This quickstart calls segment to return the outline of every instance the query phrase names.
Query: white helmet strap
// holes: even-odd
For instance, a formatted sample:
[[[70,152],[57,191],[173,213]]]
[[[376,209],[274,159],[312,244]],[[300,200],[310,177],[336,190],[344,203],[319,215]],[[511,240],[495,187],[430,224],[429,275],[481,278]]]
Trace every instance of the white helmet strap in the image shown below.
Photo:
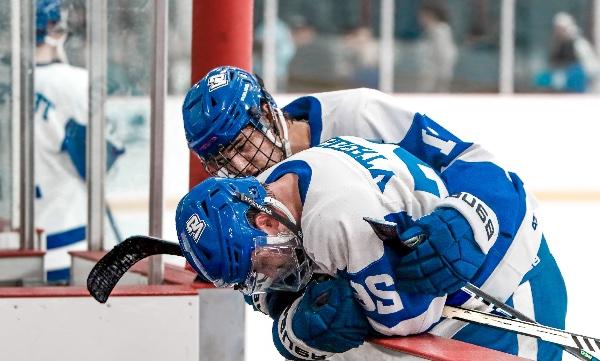
[[[282,111],[278,107],[273,109],[274,120],[277,124],[278,128],[282,130],[282,135],[281,139],[286,159],[292,155],[291,149],[291,145],[289,141],[289,131],[287,123]]]
[[[286,206],[281,202],[273,197],[265,197],[264,201],[265,203],[282,212],[288,219],[292,224],[296,225],[296,222],[292,214]]]
[[[289,133],[287,123],[282,111],[278,108],[270,106],[268,106],[273,122],[273,126],[266,122],[266,118],[261,118],[261,130],[270,141],[276,146],[282,149],[284,153],[285,159],[292,155],[290,142],[289,141]],[[280,137],[276,137],[275,133],[273,129],[274,128],[282,133]]]

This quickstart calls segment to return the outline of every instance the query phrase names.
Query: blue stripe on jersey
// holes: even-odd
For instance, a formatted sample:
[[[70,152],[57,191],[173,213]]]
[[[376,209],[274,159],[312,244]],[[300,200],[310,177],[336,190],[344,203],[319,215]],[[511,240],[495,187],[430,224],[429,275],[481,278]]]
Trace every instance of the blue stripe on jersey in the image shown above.
[[[47,249],[49,250],[70,245],[76,243],[80,241],[85,240],[86,236],[86,231],[85,226],[79,227],[62,232],[50,234],[47,237]]]
[[[41,189],[39,185],[35,185],[35,197],[36,199],[40,199],[42,198],[42,194]]]
[[[47,272],[47,281],[51,283],[61,281],[68,281],[70,277],[70,268],[68,267],[64,268],[50,271]]]
[[[540,260],[539,264],[535,267],[526,275],[524,279],[530,282],[534,306],[535,320],[541,324],[561,329],[565,329],[565,322],[567,310],[567,293],[564,280],[554,258],[551,254],[546,241],[543,237],[538,254]],[[559,346],[544,341],[538,340],[538,361],[547,360],[561,360],[562,350]]]
[[[498,218],[499,226],[499,235],[496,242],[489,252],[484,262],[471,282],[477,286],[481,286],[486,281],[505,255],[512,242],[517,231],[522,222],[526,211],[525,194],[522,181],[513,173],[509,173],[510,179],[500,167],[490,162],[472,162],[456,161],[442,173],[442,178],[446,184],[450,194],[463,191],[475,194],[494,210]],[[460,291],[448,296],[447,304],[459,305],[465,302],[469,297],[466,293]]]
[[[521,284],[528,281],[530,284],[536,321],[547,326],[564,329],[567,306],[567,296],[564,281],[554,258],[550,252],[546,241],[543,237],[537,255],[540,260],[539,264],[527,273],[523,278]],[[518,346],[516,334],[474,324],[468,324],[451,338],[516,355]],[[544,341],[538,340],[538,355],[537,359],[541,361],[560,360],[562,355],[562,351],[559,346]],[[512,296],[505,302],[510,306],[514,306]]]
[[[73,118],[70,118],[65,126],[65,136],[61,147],[61,151],[66,151],[81,178],[85,180],[86,178],[86,140],[87,126],[83,125]],[[111,169],[117,159],[125,152],[125,148],[120,148],[116,146],[111,142],[107,140],[106,144],[107,148],[106,157],[106,167],[107,171]]]
[[[464,142],[449,132],[427,116],[416,113],[413,118],[412,125],[403,140],[397,144],[428,164],[440,173],[442,167],[446,166],[473,143]]]
[[[293,101],[289,104],[282,108],[283,112],[288,113],[292,118],[300,120],[305,118],[308,122],[310,127],[310,146],[312,147],[321,143],[322,121],[322,111],[321,104],[318,99],[312,96],[304,96]]]
[[[362,288],[371,299],[375,309],[370,311],[368,307],[364,307],[366,316],[390,329],[405,320],[411,319],[420,315],[426,312],[435,296],[423,294],[415,294],[402,292],[398,292],[394,283],[393,284],[394,274],[389,257],[395,253],[386,249],[383,256],[357,273],[349,273],[346,271],[338,271],[340,276],[352,282],[351,284],[357,294],[357,287]],[[384,282],[383,280],[389,280],[389,283]]]
[[[423,171],[419,166],[420,165],[430,169],[430,166],[426,164],[422,161],[409,153],[404,149],[399,147],[394,150],[394,152],[406,165],[410,173],[413,177],[414,181],[414,190],[427,192],[433,194],[438,197],[440,197],[440,192],[437,183],[433,180],[426,177]],[[439,171],[435,173],[439,175]]]
[[[298,177],[298,183],[300,194],[302,204],[304,204],[307,192],[310,185],[312,174],[312,170],[309,165],[305,161],[299,160],[294,160],[286,162],[280,163],[272,172],[265,181],[267,183],[271,183],[275,181],[284,175],[290,173],[296,174]]]

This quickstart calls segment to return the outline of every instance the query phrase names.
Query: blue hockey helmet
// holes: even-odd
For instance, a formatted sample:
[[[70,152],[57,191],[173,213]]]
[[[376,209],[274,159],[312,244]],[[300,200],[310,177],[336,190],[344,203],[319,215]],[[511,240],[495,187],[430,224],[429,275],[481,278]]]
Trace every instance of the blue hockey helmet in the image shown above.
[[[236,197],[237,193],[245,194],[253,198],[258,204],[262,204],[266,195],[264,187],[254,178],[234,179],[212,177],[196,186],[180,201],[176,211],[176,228],[182,251],[187,260],[197,272],[218,286],[229,286],[238,284],[244,281],[251,270],[251,255],[254,246],[253,238],[257,236],[265,236],[266,233],[253,227],[248,220],[246,214],[251,206]]]
[[[287,126],[281,112],[272,97],[264,88],[260,79],[242,69],[231,66],[222,66],[212,70],[189,90],[185,98],[182,109],[185,133],[189,148],[207,163],[217,156],[221,150],[228,147],[247,125],[251,125],[263,133],[275,146],[279,147],[289,156],[289,146],[287,140]],[[267,103],[273,118],[277,118],[277,131],[273,131],[272,126],[266,119],[261,109],[263,103]]]
[[[304,252],[301,242],[301,231],[284,205],[267,195],[265,187],[252,177],[234,179],[214,177],[206,180],[195,187],[180,201],[176,211],[176,229],[183,255],[196,271],[209,281],[219,287],[237,286],[245,293],[263,292],[268,289],[279,290],[297,290],[306,285],[312,274],[311,262]],[[252,224],[248,213],[252,208],[256,213],[263,212],[275,218],[289,229],[290,233],[274,235],[269,235]],[[259,273],[266,254],[268,259],[282,260],[272,274]],[[273,210],[278,209],[285,217]],[[263,271],[268,266],[262,265]]]
[[[61,10],[62,0],[36,0],[36,43],[39,44],[43,43],[48,32],[48,28],[50,23],[59,23],[61,20]]]

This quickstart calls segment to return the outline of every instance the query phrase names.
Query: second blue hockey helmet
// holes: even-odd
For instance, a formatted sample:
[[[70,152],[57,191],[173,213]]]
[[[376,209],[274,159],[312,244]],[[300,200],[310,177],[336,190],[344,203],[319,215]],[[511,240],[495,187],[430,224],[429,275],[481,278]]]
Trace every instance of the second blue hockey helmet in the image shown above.
[[[261,102],[265,102],[275,109],[276,105],[272,98],[264,89],[256,77],[248,72],[234,66],[223,66],[212,70],[189,90],[185,98],[182,108],[185,132],[189,148],[202,158],[206,158],[218,152],[220,148],[225,147],[231,143],[244,127],[250,124],[260,127],[260,110]]]
[[[48,28],[51,23],[59,23],[61,20],[61,10],[62,0],[36,0],[36,43],[38,44],[43,43],[45,38],[48,33]]]

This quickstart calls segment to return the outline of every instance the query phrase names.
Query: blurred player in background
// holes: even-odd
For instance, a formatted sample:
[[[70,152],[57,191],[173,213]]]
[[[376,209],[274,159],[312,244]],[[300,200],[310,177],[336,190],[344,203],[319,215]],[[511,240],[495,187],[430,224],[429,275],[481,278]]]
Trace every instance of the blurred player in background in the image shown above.
[[[88,72],[84,69],[69,65],[63,46],[67,38],[66,13],[61,8],[62,0],[36,0],[35,105],[34,129],[35,135],[35,217],[36,227],[43,229],[46,235],[47,251],[45,261],[48,283],[65,283],[69,281],[70,258],[68,251],[87,249],[86,242],[85,226],[87,219],[87,202],[85,176],[85,163],[86,127],[88,116]],[[108,141],[107,163],[109,168],[124,150]]]
[[[368,335],[407,335],[429,331],[435,334],[538,360],[559,360],[562,352],[558,347],[507,332],[440,318],[443,305],[482,306],[461,291],[449,294],[402,290],[399,281],[417,275],[452,288],[452,272],[482,288],[500,300],[528,313],[540,323],[563,328],[566,311],[566,292],[560,271],[549,251],[534,212],[535,205],[526,194],[518,177],[511,173],[487,185],[495,195],[488,204],[465,191],[449,197],[445,184],[432,168],[397,145],[376,143],[353,137],[337,137],[292,156],[254,178],[210,178],[193,189],[181,200],[176,213],[177,232],[184,255],[198,272],[219,287],[236,286],[251,297],[254,308],[274,318],[273,339],[280,353],[292,361],[320,359],[361,346]],[[384,245],[364,219],[364,215],[397,223],[398,239],[413,239],[423,234],[426,238],[416,250],[404,257]],[[331,358],[341,360],[394,359],[367,344],[357,350]],[[469,178],[474,183],[490,179]],[[411,259],[412,267],[400,260]],[[460,163],[459,155],[452,160]]]
[[[596,93],[600,92],[600,58],[592,45],[584,36],[574,17],[566,12],[560,12],[554,15],[553,24],[553,35],[549,61],[550,69],[539,74],[536,78],[536,85],[561,92],[587,92]]]

